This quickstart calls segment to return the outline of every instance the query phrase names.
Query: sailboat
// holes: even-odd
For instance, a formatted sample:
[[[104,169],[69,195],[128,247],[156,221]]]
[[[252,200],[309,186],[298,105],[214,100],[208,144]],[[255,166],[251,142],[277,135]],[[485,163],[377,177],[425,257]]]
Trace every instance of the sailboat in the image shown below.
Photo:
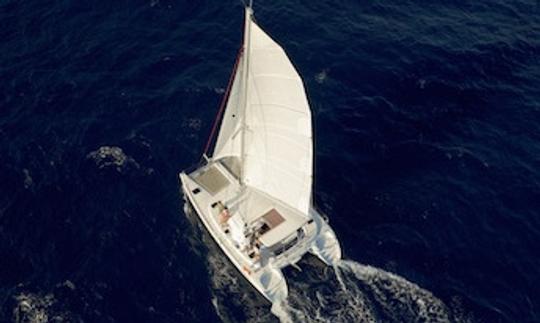
[[[244,37],[224,100],[213,131],[220,125],[211,156],[207,154],[211,139],[207,145],[202,161],[194,171],[184,171],[179,174],[186,202],[198,216],[219,247],[251,285],[273,304],[280,304],[288,297],[288,287],[281,268],[295,264],[307,253],[314,255],[327,265],[335,265],[341,258],[341,248],[334,232],[329,225],[327,218],[315,208],[313,201],[313,144],[311,112],[302,80],[283,49],[255,23],[251,2],[245,9]]]

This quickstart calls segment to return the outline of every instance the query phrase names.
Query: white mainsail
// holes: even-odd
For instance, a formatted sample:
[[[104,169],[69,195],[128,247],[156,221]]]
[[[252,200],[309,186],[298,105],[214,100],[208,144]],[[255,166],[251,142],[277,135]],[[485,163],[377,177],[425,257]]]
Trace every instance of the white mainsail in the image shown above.
[[[241,174],[243,184],[257,189],[299,210],[304,214],[308,214],[311,201],[313,146],[312,141],[311,114],[302,80],[282,48],[252,21],[249,9],[245,29],[249,29],[247,45],[238,66],[214,151],[213,159],[233,156],[239,158],[242,170]],[[243,71],[246,55],[248,56],[247,73]],[[241,79],[247,74],[247,80]]]

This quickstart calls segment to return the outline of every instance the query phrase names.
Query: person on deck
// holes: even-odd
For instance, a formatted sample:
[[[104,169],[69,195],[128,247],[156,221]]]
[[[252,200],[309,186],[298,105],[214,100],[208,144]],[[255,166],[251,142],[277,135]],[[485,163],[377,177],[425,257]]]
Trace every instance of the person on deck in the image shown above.
[[[221,226],[225,225],[230,218],[231,216],[229,211],[227,207],[220,201],[218,203],[219,212],[220,210],[219,217],[219,222]]]

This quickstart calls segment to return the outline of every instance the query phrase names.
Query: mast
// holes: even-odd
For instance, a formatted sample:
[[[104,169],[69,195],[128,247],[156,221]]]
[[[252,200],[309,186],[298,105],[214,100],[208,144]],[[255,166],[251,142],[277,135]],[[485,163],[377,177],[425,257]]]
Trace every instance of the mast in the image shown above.
[[[241,146],[239,180],[242,188],[244,183],[243,175],[244,171],[245,139],[245,133],[247,129],[246,124],[246,113],[248,102],[248,85],[249,65],[250,47],[250,43],[251,21],[253,12],[252,9],[252,0],[250,0],[248,5],[245,10],[245,26],[243,46],[243,52],[244,56],[243,65],[243,78],[242,76],[243,83],[242,102],[242,110],[243,110],[241,122]]]
[[[241,37],[239,66],[235,74],[230,98],[227,102],[225,113],[216,144],[213,160],[229,158],[223,162],[229,162],[240,185],[237,193],[240,198],[245,198],[249,187],[264,193],[276,200],[281,201],[304,214],[309,214],[313,198],[313,139],[312,116],[304,84],[301,77],[282,47],[254,22],[254,17],[251,8],[247,6],[248,0],[245,5],[245,23]]]

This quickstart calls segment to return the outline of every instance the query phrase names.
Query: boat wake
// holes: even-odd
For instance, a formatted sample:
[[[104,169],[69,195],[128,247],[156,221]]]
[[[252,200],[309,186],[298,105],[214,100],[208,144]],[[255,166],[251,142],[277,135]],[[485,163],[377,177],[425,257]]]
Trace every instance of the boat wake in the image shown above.
[[[307,282],[291,281],[288,303],[283,305],[281,311],[274,312],[282,322],[377,322],[446,322],[453,321],[450,309],[430,292],[401,277],[383,270],[348,260],[343,260],[335,267],[322,272],[322,281],[318,284],[311,281]]]
[[[222,320],[226,322],[242,321],[253,322],[268,322],[277,319],[282,322],[475,322],[471,317],[466,317],[456,305],[448,306],[430,292],[399,276],[381,269],[348,260],[341,261],[335,268],[325,267],[313,258],[299,263],[302,270],[286,274],[289,285],[289,295],[287,303],[272,306],[273,317],[269,310],[269,306],[242,278],[225,258],[217,253],[209,256],[214,296],[213,303]]]
[[[236,270],[207,233],[202,235],[202,243],[209,247],[207,257],[213,304],[218,315],[225,322],[270,322],[278,320],[284,322],[476,322],[472,315],[465,314],[458,301],[448,305],[428,291],[400,276],[378,268],[348,260],[341,260],[336,267],[327,267],[314,257],[306,255],[298,264],[297,268],[289,267],[284,270],[289,288],[289,294],[286,304],[274,304],[270,312],[270,305]]]

